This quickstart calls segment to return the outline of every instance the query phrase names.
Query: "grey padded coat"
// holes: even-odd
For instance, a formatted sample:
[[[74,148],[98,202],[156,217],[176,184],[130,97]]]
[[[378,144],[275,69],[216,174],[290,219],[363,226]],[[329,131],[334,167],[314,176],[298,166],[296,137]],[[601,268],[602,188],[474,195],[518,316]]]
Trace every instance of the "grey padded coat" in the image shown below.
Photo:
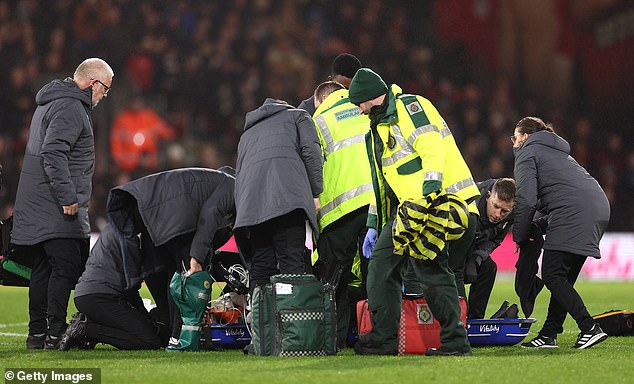
[[[64,80],[55,80],[41,88],[36,97],[37,106],[32,119],[15,202],[12,242],[21,245],[32,245],[54,238],[90,238],[90,227],[88,213],[88,205],[91,193],[95,159],[94,138],[91,117],[91,86],[81,91],[71,77]],[[64,215],[62,206],[78,203],[78,215]]]
[[[307,112],[267,97],[263,105],[246,115],[245,127],[238,146],[237,172],[235,193],[236,213],[235,229],[252,226],[286,214],[296,209],[304,210],[315,235],[318,231],[313,197],[317,197],[322,191],[323,187],[321,150],[316,129],[312,120]]]
[[[514,211],[513,239],[520,245],[529,239],[530,226],[536,209],[548,215],[548,221],[544,249],[568,252],[579,255],[600,258],[599,242],[608,224],[610,215],[610,207],[607,197],[598,183],[570,154],[570,146],[568,142],[556,134],[548,131],[540,131],[530,135],[521,147],[514,149],[515,158],[514,171],[516,182],[516,204]]]

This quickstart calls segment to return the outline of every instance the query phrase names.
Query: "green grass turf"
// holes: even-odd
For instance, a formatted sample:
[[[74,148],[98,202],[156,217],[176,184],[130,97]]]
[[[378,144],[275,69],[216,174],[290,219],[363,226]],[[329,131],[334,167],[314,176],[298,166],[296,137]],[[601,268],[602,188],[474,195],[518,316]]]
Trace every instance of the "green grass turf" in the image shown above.
[[[421,356],[357,356],[349,349],[330,357],[281,358],[245,356],[238,350],[228,350],[223,352],[169,353],[162,351],[120,351],[100,344],[95,351],[27,351],[24,346],[27,329],[27,288],[0,287],[0,333],[0,373],[8,367],[71,368],[101,368],[102,383],[273,383],[503,383],[634,383],[634,337],[612,337],[597,346],[581,352],[570,347],[576,340],[578,329],[570,317],[566,320],[564,333],[558,339],[560,348],[555,350],[527,350],[517,346],[475,348],[471,357],[447,357],[433,358]],[[634,309],[634,282],[591,282],[581,281],[576,286],[592,315],[611,309]],[[513,289],[513,281],[501,278],[496,284],[487,313],[491,315],[505,298],[513,303],[518,301]],[[539,297],[534,315],[538,320],[531,329],[530,337],[534,336],[544,321],[549,293],[544,291]],[[6,334],[23,334],[18,336]]]

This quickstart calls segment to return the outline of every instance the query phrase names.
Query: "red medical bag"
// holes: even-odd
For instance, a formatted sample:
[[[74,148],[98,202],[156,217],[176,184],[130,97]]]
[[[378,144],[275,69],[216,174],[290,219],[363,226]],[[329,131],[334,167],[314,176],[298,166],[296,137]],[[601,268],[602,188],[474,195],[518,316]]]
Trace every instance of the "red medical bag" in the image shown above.
[[[398,354],[424,354],[428,348],[438,348],[441,346],[440,339],[440,325],[433,315],[423,295],[408,295],[403,298],[401,312],[398,335],[399,339],[398,350]],[[357,302],[357,317],[359,320],[359,334],[369,333],[372,328],[367,300]],[[461,320],[466,328],[466,300],[460,296]]]

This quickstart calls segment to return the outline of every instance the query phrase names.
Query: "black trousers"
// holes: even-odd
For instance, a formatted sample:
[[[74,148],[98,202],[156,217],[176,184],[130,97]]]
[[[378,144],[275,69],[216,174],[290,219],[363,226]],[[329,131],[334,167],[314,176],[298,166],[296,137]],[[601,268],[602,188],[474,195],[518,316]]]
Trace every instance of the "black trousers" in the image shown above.
[[[464,282],[464,273],[465,263],[467,259],[472,253],[476,233],[476,229],[478,225],[478,215],[470,212],[468,216],[468,227],[462,237],[457,240],[448,242],[447,246],[449,259],[449,266],[455,277],[455,281],[459,296],[467,298]]]
[[[250,287],[251,291],[256,285],[263,285],[270,282],[270,277],[278,273],[293,274],[303,274],[310,270],[310,264],[305,245],[306,234],[305,221],[305,213],[301,210],[295,210],[289,213],[254,226],[250,227],[250,237],[249,241],[252,253],[252,261],[250,275]]]
[[[129,350],[156,349],[161,347],[161,341],[159,335],[159,328],[155,325],[143,305],[134,305],[121,296],[102,294],[90,294],[75,298],[75,304],[79,311],[85,314],[88,318],[86,329],[89,338],[99,342],[111,345],[119,349]]]
[[[171,337],[179,339],[182,323],[181,314],[172,297],[169,291],[169,284],[175,272],[180,273],[189,269],[189,264],[190,260],[189,253],[194,233],[190,233],[179,236],[172,239],[160,247],[156,247],[149,241],[149,234],[145,238],[142,231],[142,238],[148,239],[142,246],[141,252],[147,258],[153,252],[153,257],[157,257],[165,267],[164,270],[145,279],[146,284],[157,306],[157,315],[161,322],[167,323],[171,332]]]
[[[523,244],[519,253],[518,259],[515,265],[516,269],[515,280],[515,290],[519,298],[524,316],[529,317],[533,311],[536,298],[543,288],[544,284],[541,278],[537,276],[539,270],[539,266],[538,262],[541,255],[544,239],[542,235],[538,234],[534,236],[534,240]]]
[[[71,291],[84,270],[89,253],[89,239],[80,239],[61,238],[48,240],[38,244],[24,247],[24,251],[34,262],[29,287],[29,335],[44,334],[55,336],[60,336],[65,332],[67,325],[66,321],[68,304]]]
[[[497,272],[497,265],[491,257],[487,257],[477,269],[477,277],[475,282],[471,284],[468,297],[468,312],[467,317],[470,319],[483,319],[494,284]]]
[[[542,280],[551,294],[546,321],[539,334],[544,336],[555,337],[558,333],[562,333],[564,321],[568,313],[573,317],[582,332],[587,332],[593,327],[594,321],[588,312],[582,299],[578,293],[573,287],[586,260],[586,257],[562,251],[544,250],[542,258]]]
[[[347,339],[351,308],[348,291],[348,284],[356,278],[350,271],[357,251],[361,249],[367,230],[366,226],[368,207],[364,206],[342,217],[328,226],[321,232],[317,247],[319,258],[315,266],[315,273],[322,283],[329,283],[337,287],[335,292],[337,323],[337,343],[339,348],[345,347]],[[362,263],[367,265],[367,259],[361,257]],[[362,284],[362,290],[365,291],[365,284]],[[366,296],[364,291],[362,296]]]

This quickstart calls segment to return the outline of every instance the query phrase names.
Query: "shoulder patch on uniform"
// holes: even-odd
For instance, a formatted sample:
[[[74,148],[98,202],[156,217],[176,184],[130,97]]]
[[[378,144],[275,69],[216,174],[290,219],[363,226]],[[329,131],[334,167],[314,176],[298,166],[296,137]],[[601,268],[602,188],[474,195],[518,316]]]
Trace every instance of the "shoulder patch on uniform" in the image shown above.
[[[415,101],[406,105],[406,109],[407,109],[410,115],[414,115],[414,114],[422,112],[422,107],[418,101]]]
[[[419,128],[424,126],[430,124],[430,122],[422,106],[416,97],[417,96],[411,95],[406,94],[399,97],[408,112],[413,123],[416,128]]]

